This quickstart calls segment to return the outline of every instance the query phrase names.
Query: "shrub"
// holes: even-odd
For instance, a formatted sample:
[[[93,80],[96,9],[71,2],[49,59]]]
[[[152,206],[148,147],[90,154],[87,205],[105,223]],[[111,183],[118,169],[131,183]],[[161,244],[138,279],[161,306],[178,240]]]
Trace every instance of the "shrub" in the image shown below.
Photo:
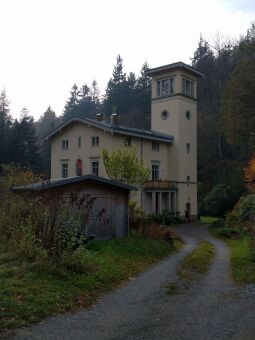
[[[181,223],[182,221],[180,217],[179,216],[179,212],[174,213],[170,212],[165,212],[163,213],[154,213],[148,216],[148,220],[152,222],[158,223],[164,225],[168,225]]]
[[[162,228],[159,224],[153,223],[148,223],[138,228],[138,233],[149,239],[163,240],[167,242],[172,246],[175,247],[177,241],[178,242],[183,242],[182,238],[169,228]]]
[[[221,217],[225,215],[226,211],[232,207],[234,203],[232,200],[229,186],[225,184],[221,183],[217,185],[205,196],[203,203],[203,208],[205,215],[215,217]]]
[[[222,227],[224,228],[219,228],[217,231],[218,235],[223,237],[227,237],[229,238],[233,236],[239,236],[241,232],[240,228],[232,228]]]
[[[93,262],[93,257],[92,253],[87,250],[87,249],[83,247],[79,247],[73,251],[64,251],[60,259],[60,264],[64,266],[67,269],[73,272],[73,273],[84,274],[88,274],[94,271],[95,271],[96,267],[94,260]]]
[[[251,194],[240,198],[238,202],[236,204],[231,212],[227,214],[226,219],[226,223],[237,222],[244,222],[249,220],[249,214],[255,212],[255,194]]]

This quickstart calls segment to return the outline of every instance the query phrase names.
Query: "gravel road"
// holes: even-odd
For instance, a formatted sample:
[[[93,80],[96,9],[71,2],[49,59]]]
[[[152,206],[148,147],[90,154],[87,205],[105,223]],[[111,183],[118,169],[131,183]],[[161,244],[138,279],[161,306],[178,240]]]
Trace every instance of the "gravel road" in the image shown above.
[[[176,227],[177,232],[185,238],[186,244],[180,251],[159,263],[146,272],[141,274],[124,287],[106,295],[95,305],[89,309],[50,318],[35,326],[11,332],[2,337],[6,339],[44,339],[65,340],[70,339],[81,340],[131,340],[142,339],[147,340],[156,339],[160,340],[187,339],[201,340],[214,339],[240,339],[244,340],[255,339],[255,289],[252,285],[242,288],[235,287],[230,278],[229,267],[229,252],[224,243],[210,236],[203,225],[184,225]],[[194,283],[187,289],[176,295],[168,295],[166,286],[177,278],[176,271],[182,259],[195,248],[199,240],[207,240],[215,245],[216,253],[208,274],[200,280]]]

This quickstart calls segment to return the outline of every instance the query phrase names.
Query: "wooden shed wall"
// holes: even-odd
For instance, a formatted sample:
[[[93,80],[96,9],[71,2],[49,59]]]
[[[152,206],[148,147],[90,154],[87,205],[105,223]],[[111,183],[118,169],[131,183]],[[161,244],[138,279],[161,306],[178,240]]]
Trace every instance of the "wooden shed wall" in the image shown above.
[[[105,184],[91,181],[84,181],[86,182],[75,183],[56,188],[51,188],[42,193],[45,199],[50,200],[54,198],[58,201],[58,204],[64,204],[75,203],[76,204],[92,202],[91,209],[88,209],[88,221],[87,219],[88,234],[93,235],[98,239],[108,239],[116,237],[123,237],[128,235],[128,198],[129,192],[123,189]]]

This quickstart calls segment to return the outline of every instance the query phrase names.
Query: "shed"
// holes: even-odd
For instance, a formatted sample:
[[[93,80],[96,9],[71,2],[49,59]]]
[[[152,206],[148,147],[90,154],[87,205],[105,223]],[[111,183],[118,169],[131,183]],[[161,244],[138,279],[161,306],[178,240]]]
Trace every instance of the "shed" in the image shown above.
[[[38,195],[42,198],[44,202],[50,206],[53,215],[58,208],[65,204],[75,205],[80,208],[82,207],[87,209],[87,214],[86,225],[88,235],[92,235],[97,239],[107,239],[124,237],[128,235],[129,222],[128,221],[128,203],[130,191],[137,190],[135,187],[113,180],[91,175],[85,175],[83,176],[71,177],[63,179],[55,179],[12,188],[13,192],[29,195]]]

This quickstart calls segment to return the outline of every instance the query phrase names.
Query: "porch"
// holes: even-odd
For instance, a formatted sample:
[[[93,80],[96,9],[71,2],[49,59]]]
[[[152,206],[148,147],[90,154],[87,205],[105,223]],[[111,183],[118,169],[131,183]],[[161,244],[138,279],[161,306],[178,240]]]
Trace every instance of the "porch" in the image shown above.
[[[171,190],[161,190],[157,189],[153,190],[149,189],[150,190],[146,189],[145,191],[144,189],[143,200],[144,210],[146,214],[158,213],[169,212],[173,212],[173,213],[177,211],[177,203],[176,205],[177,199],[177,195],[176,191]]]

